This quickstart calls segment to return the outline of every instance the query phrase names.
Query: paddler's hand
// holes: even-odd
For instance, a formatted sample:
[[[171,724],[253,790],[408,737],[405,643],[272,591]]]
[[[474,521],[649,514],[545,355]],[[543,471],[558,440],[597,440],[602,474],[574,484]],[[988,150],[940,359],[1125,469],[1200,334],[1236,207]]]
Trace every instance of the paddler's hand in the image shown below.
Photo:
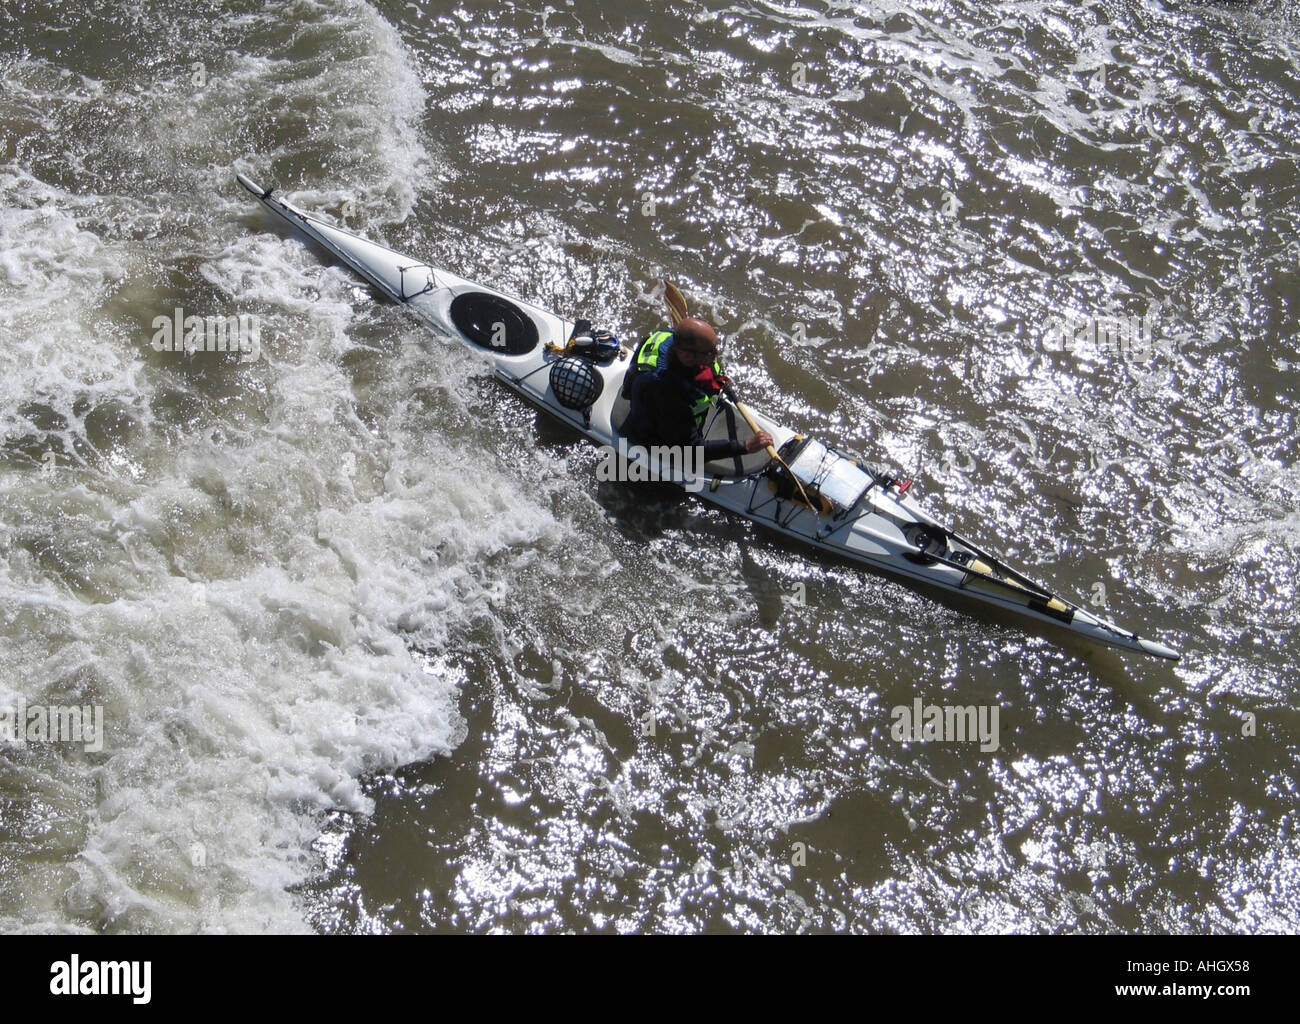
[[[771,435],[765,431],[760,431],[745,442],[746,453],[751,454],[773,445],[773,439]]]

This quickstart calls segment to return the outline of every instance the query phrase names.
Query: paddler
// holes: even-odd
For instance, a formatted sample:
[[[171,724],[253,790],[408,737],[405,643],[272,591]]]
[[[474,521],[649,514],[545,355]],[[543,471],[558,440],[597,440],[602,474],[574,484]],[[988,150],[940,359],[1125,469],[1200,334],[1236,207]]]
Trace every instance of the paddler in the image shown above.
[[[639,345],[625,382],[625,393],[632,405],[620,432],[633,444],[644,446],[702,447],[705,462],[753,453],[773,444],[772,436],[763,430],[743,442],[730,438],[705,440],[702,432],[726,382],[719,359],[719,338],[713,327],[701,319],[690,317],[683,319],[674,330],[654,332]]]

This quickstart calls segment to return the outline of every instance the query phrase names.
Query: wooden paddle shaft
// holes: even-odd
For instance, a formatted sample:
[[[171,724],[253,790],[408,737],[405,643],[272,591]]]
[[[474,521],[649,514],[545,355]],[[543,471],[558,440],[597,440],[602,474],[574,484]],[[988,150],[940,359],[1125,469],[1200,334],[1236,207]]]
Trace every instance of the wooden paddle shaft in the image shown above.
[[[761,429],[756,422],[747,407],[742,403],[735,399],[735,395],[730,395],[731,400],[739,410],[752,431],[756,434],[760,433]],[[777,452],[773,445],[767,445],[766,450],[770,455],[784,466],[785,464]]]

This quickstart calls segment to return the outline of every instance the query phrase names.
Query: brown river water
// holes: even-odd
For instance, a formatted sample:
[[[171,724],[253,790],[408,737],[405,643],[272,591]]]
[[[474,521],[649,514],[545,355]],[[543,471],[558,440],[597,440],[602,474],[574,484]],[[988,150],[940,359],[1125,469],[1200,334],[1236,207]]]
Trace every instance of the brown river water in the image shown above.
[[[1005,3],[416,3],[348,0],[58,4],[17,0],[0,12],[0,724],[32,708],[100,708],[103,742],[0,732],[0,930],[94,932],[1295,932],[1300,925],[1296,586],[1300,580],[1300,286],[1300,9],[1293,3],[1165,5],[1149,0]],[[726,363],[742,394],[776,420],[901,471],[927,510],[1076,602],[1183,650],[1178,664],[1097,648],[818,557],[670,490],[597,479],[600,452],[504,390],[464,347],[425,328],[298,239],[274,230],[232,178],[236,169],[366,236],[631,340],[665,323],[656,283],[670,276],[726,335]],[[257,344],[244,354],[158,351],[154,319],[254,316]],[[895,723],[917,706],[977,708],[985,739],[900,739]]]

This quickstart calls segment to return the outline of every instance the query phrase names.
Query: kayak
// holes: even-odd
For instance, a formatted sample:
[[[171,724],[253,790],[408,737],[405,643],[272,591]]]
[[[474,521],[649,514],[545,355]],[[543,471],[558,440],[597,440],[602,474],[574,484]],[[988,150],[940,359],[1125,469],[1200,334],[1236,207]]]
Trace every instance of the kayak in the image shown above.
[[[274,214],[321,247],[389,299],[404,306],[436,332],[462,340],[488,360],[496,379],[606,450],[607,464],[622,474],[619,478],[670,481],[706,502],[811,547],[861,566],[975,601],[1111,647],[1177,661],[1181,653],[1161,642],[1136,634],[1063,599],[929,516],[909,492],[911,484],[814,438],[804,437],[756,412],[742,417],[730,402],[716,401],[702,430],[706,439],[748,439],[758,430],[769,432],[782,459],[774,461],[766,451],[706,463],[674,449],[631,445],[618,431],[630,408],[622,384],[634,361],[626,346],[575,347],[571,342],[590,324],[561,317],[522,300],[374,243],[301,210],[238,173],[236,180]]]

